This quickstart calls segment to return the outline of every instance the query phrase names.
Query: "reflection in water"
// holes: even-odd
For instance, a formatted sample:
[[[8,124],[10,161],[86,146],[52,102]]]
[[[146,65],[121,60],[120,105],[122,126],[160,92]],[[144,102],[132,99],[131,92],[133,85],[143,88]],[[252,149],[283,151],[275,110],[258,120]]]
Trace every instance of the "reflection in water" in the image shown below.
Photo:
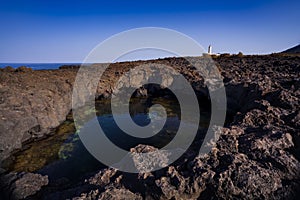
[[[70,135],[75,133],[75,128],[74,124],[71,120],[67,120],[60,126],[58,128],[55,135],[49,137],[40,141],[30,143],[29,145],[25,145],[25,149],[4,162],[4,167],[8,168],[10,172],[11,171],[15,171],[19,172],[24,171],[29,172],[33,172],[54,161],[59,159],[59,153],[63,144]]]
[[[10,171],[16,171],[37,172],[43,174],[48,175],[50,180],[64,179],[73,180],[79,178],[87,173],[96,171],[105,166],[95,159],[84,147],[77,134],[72,120],[67,120],[59,127],[54,135],[46,139],[29,144],[23,151],[19,152],[5,162],[6,168]],[[149,123],[151,118],[159,117],[154,113],[148,114],[149,107],[154,104],[161,104],[166,110],[168,117],[163,130],[158,134],[148,139],[137,138],[129,137],[120,130],[116,124],[112,115],[109,101],[105,100],[96,102],[96,110],[98,120],[107,137],[113,142],[120,147],[127,150],[140,144],[148,144],[160,148],[166,145],[175,135],[180,123],[180,108],[177,101],[167,100],[158,98],[152,99],[132,99],[130,106],[130,113],[133,120],[139,125],[143,126]],[[201,127],[206,127],[209,118],[201,116]],[[122,113],[114,116],[117,117],[122,117]]]

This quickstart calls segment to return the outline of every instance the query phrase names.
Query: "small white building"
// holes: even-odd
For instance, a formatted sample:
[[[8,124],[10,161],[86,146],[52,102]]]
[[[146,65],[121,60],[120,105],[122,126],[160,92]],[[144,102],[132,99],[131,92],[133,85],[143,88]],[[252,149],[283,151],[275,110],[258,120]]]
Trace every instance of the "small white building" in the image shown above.
[[[212,46],[210,44],[208,47],[208,54],[210,54],[211,56],[212,52]]]
[[[203,53],[203,56],[209,55],[212,56],[217,56],[221,55],[217,53],[212,53],[212,45],[210,45],[209,44],[207,53]]]

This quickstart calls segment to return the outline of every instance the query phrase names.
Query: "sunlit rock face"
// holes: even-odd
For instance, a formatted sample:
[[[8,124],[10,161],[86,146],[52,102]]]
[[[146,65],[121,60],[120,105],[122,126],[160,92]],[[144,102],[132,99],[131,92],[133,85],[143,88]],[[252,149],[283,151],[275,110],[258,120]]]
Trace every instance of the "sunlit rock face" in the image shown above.
[[[0,115],[1,119],[0,124],[0,160],[6,158],[14,150],[22,148],[22,143],[33,139],[42,137],[48,134],[65,120],[67,115],[71,108],[72,83],[75,77],[75,72],[71,71],[57,70],[51,71],[33,71],[1,72],[0,79],[1,95],[2,101],[0,109],[1,110]]]

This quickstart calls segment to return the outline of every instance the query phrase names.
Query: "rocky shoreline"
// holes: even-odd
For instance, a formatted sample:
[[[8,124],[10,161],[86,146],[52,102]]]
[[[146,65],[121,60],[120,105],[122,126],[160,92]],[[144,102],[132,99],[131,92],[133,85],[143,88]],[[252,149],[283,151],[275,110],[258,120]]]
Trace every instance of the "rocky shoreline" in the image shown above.
[[[1,186],[3,198],[10,199],[20,199],[24,198],[35,199],[43,198],[54,199],[64,199],[68,198],[81,199],[227,199],[296,199],[300,188],[300,113],[299,109],[300,91],[300,56],[275,54],[262,56],[223,55],[213,58],[221,73],[225,84],[228,104],[228,115],[231,119],[226,127],[220,130],[221,136],[215,148],[208,155],[198,156],[188,153],[172,165],[156,172],[136,175],[124,173],[108,168],[91,174],[85,179],[70,187],[49,188],[47,177],[33,173],[21,173],[7,172],[1,168],[0,174]],[[17,151],[25,144],[53,134],[53,130],[66,120],[67,116],[71,109],[71,99],[73,86],[78,68],[74,66],[69,67],[65,66],[58,70],[46,70],[34,71],[24,67],[16,69],[8,68],[0,69],[0,161],[4,160]],[[193,72],[193,67],[182,58],[166,58],[157,60],[115,63],[110,66],[99,83],[96,98],[106,98],[111,94],[114,82],[124,73],[137,65],[154,62],[173,66],[188,80],[196,91],[198,96],[207,96],[203,79]],[[138,146],[131,151],[153,151],[153,147]],[[147,92],[141,90],[139,95],[147,95]]]

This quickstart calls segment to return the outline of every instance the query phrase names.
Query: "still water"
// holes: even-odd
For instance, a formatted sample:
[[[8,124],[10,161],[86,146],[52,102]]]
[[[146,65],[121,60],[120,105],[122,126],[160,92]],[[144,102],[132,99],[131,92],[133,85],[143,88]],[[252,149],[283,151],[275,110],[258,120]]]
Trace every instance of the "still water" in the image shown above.
[[[17,153],[5,162],[6,168],[10,171],[25,172],[37,172],[44,175],[48,175],[50,181],[53,180],[66,179],[72,181],[97,170],[106,167],[94,158],[86,149],[82,143],[76,130],[71,116],[56,130],[54,135],[42,140],[26,145],[24,150]],[[128,137],[116,124],[113,117],[122,117],[122,114],[112,115],[109,101],[105,100],[96,102],[97,118],[101,127],[109,139],[114,143],[123,149],[128,150],[140,144],[147,144],[155,147],[160,148],[168,144],[176,134],[180,123],[180,108],[178,102],[173,100],[168,100],[160,98],[151,99],[133,99],[130,104],[130,113],[133,121],[140,126],[144,126],[148,124],[153,116],[149,115],[149,107],[154,104],[159,104],[165,107],[168,116],[165,124],[162,130],[155,136],[148,138],[138,138]],[[207,125],[209,119],[208,114],[201,113],[200,129],[204,129]]]

